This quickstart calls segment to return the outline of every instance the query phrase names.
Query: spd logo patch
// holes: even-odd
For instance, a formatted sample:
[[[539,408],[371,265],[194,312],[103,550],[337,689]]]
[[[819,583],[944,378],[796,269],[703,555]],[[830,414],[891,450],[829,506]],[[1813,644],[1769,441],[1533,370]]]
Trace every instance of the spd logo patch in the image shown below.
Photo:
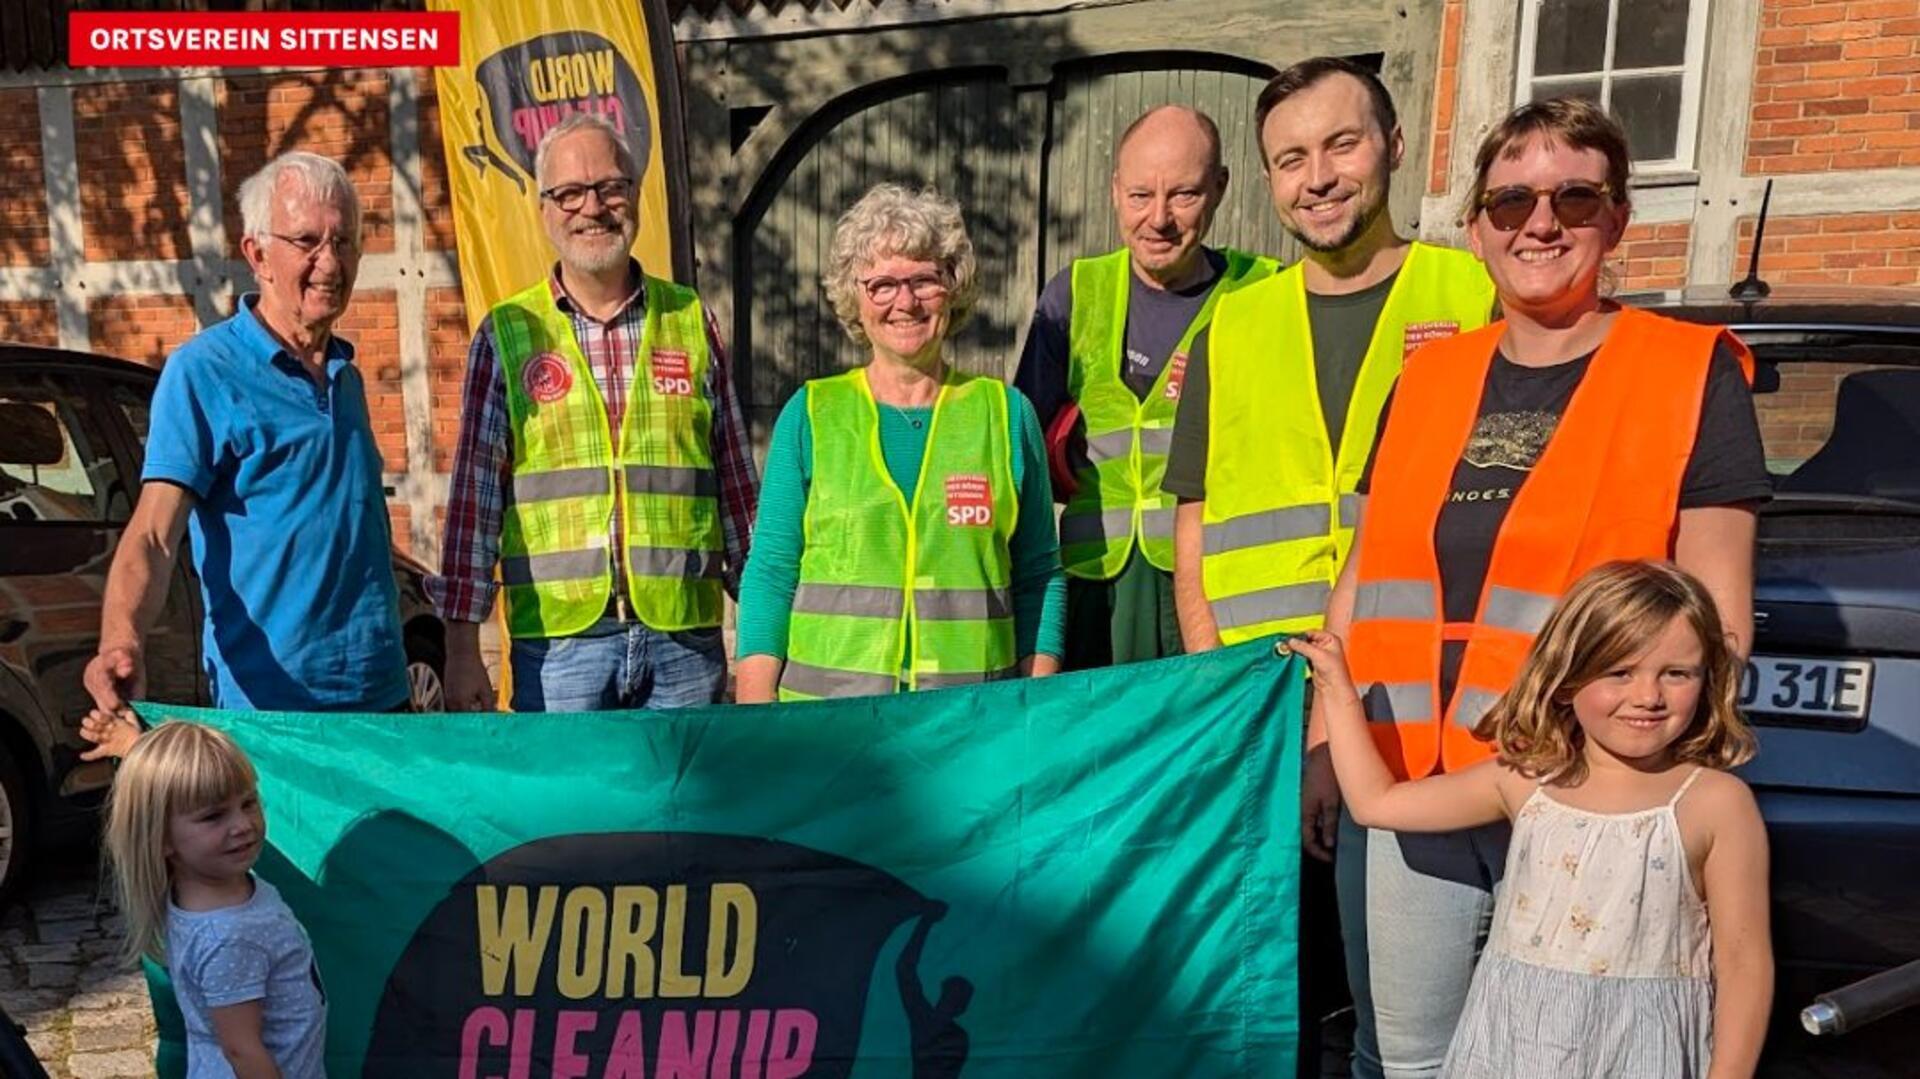
[[[1430,321],[1426,322],[1409,323],[1404,326],[1403,351],[1403,359],[1423,344],[1457,335],[1460,331],[1459,323],[1452,321]]]
[[[1180,399],[1186,373],[1188,354],[1184,351],[1174,353],[1169,362],[1168,376],[1164,394],[1164,399],[1176,401]]]
[[[538,403],[552,403],[566,396],[573,384],[573,373],[567,361],[557,353],[547,352],[535,356],[523,370],[523,385],[528,396]]]
[[[955,474],[947,477],[945,485],[948,525],[958,527],[987,527],[993,524],[993,501],[990,481],[987,476],[978,474]]]
[[[668,396],[691,396],[693,392],[689,355],[683,350],[652,349],[649,357],[652,387],[655,393]]]

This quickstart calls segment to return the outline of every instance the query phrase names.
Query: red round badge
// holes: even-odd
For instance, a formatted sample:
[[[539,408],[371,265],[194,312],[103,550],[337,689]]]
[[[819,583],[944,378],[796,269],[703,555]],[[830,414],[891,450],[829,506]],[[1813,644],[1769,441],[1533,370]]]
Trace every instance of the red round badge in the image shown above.
[[[564,397],[570,391],[573,381],[573,373],[567,361],[557,353],[547,352],[534,357],[523,370],[523,384],[528,395],[535,401],[541,403],[551,403]]]

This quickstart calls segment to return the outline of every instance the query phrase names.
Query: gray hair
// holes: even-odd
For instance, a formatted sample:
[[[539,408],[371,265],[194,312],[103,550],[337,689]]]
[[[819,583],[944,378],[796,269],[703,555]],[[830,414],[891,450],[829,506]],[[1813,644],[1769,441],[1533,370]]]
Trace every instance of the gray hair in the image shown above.
[[[947,303],[950,335],[966,322],[978,300],[976,256],[958,204],[928,187],[916,193],[896,183],[880,183],[869,190],[838,220],[823,284],[834,313],[855,344],[869,344],[859,320],[858,271],[890,255],[938,262],[953,282]]]
[[[357,245],[360,233],[362,214],[357,192],[341,165],[333,160],[307,151],[291,151],[278,155],[241,184],[238,193],[243,233],[262,245],[270,243],[273,196],[283,176],[290,177],[308,197],[331,201],[346,211],[352,236]]]
[[[609,139],[614,148],[616,161],[625,177],[637,181],[638,166],[629,141],[617,126],[600,113],[581,111],[574,111],[544,133],[537,146],[534,167],[536,185],[545,188],[545,176],[553,145],[567,135],[586,130],[597,131]]]

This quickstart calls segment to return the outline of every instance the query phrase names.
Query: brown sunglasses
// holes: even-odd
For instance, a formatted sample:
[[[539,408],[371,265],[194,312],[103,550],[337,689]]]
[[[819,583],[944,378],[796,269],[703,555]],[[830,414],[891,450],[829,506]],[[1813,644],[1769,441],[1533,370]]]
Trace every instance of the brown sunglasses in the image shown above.
[[[1495,228],[1501,231],[1515,231],[1523,227],[1531,217],[1541,197],[1548,197],[1553,215],[1563,227],[1574,228],[1590,225],[1606,206],[1612,194],[1611,184],[1570,179],[1552,188],[1534,188],[1524,185],[1509,185],[1487,191],[1479,198],[1479,208]]]

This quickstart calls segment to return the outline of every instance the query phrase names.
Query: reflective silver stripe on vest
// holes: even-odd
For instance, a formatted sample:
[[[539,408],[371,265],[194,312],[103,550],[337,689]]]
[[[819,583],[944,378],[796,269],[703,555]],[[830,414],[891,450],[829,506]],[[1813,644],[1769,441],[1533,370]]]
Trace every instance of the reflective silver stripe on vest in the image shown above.
[[[1011,679],[1018,676],[1018,666],[1014,666],[995,671],[980,673],[924,673],[917,676],[915,684],[917,689],[928,690],[980,684],[986,682]]]
[[[1236,550],[1301,539],[1326,536],[1330,532],[1331,512],[1328,506],[1316,503],[1299,505],[1238,516],[1219,522],[1206,524],[1204,531],[1204,554],[1217,555]]]
[[[1359,522],[1362,496],[1352,493],[1341,494],[1338,504],[1340,527],[1348,529],[1357,527]]]
[[[623,469],[628,490],[633,493],[694,496],[701,497],[718,495],[718,479],[711,469],[691,467],[628,465]]]
[[[608,571],[608,557],[604,548],[591,548],[586,550],[566,551],[535,555],[508,556],[501,560],[501,576],[504,584],[514,586],[533,585],[545,582],[598,577]]]
[[[1306,582],[1269,588],[1250,593],[1213,600],[1211,604],[1218,630],[1227,630],[1274,621],[1317,615],[1324,611],[1331,588],[1326,582]]]
[[[692,579],[705,578],[720,578],[723,574],[723,557],[722,553],[673,548],[632,546],[627,549],[630,572],[639,577]]]
[[[1129,427],[1088,439],[1087,446],[1089,459],[1095,464],[1126,457],[1132,452],[1134,431]],[[1165,456],[1170,452],[1172,441],[1172,427],[1142,428],[1139,433],[1142,454]]]
[[[1087,440],[1087,450],[1089,459],[1096,464],[1109,460],[1124,458],[1131,453],[1133,442],[1133,432],[1131,428],[1123,428]]]
[[[1455,708],[1455,723],[1460,726],[1469,730],[1475,728],[1490,709],[1498,702],[1502,695],[1474,687],[1461,687],[1457,692],[1457,698]]]
[[[922,619],[933,621],[979,621],[1010,618],[1012,614],[1010,595],[1005,590],[952,588],[948,589],[915,589],[915,614]]]
[[[1175,536],[1176,511],[1168,507],[1144,510],[1142,517],[1142,533],[1144,538],[1172,540]]]
[[[1110,539],[1130,538],[1132,525],[1132,509],[1114,509],[1093,513],[1068,512],[1062,515],[1059,527],[1059,542],[1063,545],[1106,542]]]
[[[1407,722],[1431,719],[1432,703],[1432,686],[1427,681],[1386,683],[1377,682],[1370,684],[1362,694],[1363,708],[1368,719],[1377,722]]]
[[[1360,584],[1356,594],[1353,615],[1354,620],[1375,619],[1433,620],[1439,617],[1434,585],[1430,582],[1408,579],[1387,579]]]
[[[1531,635],[1538,633],[1544,625],[1557,602],[1559,597],[1495,585],[1489,589],[1482,621],[1484,624]]]
[[[520,504],[606,494],[610,491],[610,474],[605,468],[589,467],[534,473],[516,473],[512,478],[512,494],[515,503]]]
[[[794,613],[898,619],[904,612],[904,596],[900,589],[878,586],[802,583],[796,588],[791,608]]]
[[[834,669],[789,661],[785,665],[780,682],[780,689],[813,697],[834,698],[886,695],[894,692],[898,683],[895,677]]]

